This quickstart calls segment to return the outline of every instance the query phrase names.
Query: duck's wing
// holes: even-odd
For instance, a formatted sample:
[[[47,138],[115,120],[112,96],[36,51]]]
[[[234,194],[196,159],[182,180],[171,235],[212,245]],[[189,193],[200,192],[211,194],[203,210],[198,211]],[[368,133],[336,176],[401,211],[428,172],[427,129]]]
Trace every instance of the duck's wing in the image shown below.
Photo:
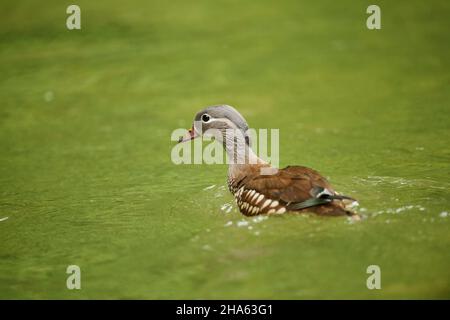
[[[327,180],[315,170],[301,166],[290,166],[279,170],[273,175],[262,175],[258,174],[251,177],[245,183],[247,187],[257,190],[261,190],[265,194],[272,199],[284,201],[286,203],[290,203],[301,202],[311,198],[320,196],[320,193],[326,192],[324,193],[334,194],[334,190]]]

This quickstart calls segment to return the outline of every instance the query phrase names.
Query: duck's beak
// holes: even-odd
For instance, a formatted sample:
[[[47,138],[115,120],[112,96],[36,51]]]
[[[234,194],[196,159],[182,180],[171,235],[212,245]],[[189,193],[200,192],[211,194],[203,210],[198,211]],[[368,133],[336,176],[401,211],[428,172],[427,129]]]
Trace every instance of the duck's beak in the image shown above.
[[[200,136],[195,130],[193,126],[192,127],[192,128],[188,130],[184,136],[180,136],[178,143],[180,143],[192,140]]]

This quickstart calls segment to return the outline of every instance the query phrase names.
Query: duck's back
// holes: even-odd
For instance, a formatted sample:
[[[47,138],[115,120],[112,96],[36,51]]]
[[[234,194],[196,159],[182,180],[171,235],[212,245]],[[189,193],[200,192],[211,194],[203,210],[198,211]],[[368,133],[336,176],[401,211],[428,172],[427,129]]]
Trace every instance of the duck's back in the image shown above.
[[[289,166],[282,169],[278,169],[273,175],[261,175],[261,166],[249,166],[234,176],[230,176],[228,180],[228,187],[235,197],[240,211],[245,215],[268,214],[281,214],[287,211],[302,212],[313,212],[322,215],[354,215],[354,213],[345,208],[346,204],[344,201],[352,198],[339,195],[334,190],[327,180],[315,170],[301,166]]]

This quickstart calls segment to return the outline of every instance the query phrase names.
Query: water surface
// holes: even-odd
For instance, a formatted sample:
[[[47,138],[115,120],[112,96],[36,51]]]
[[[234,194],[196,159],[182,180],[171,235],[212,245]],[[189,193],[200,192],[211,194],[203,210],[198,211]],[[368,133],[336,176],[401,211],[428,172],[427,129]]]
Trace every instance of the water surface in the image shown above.
[[[381,1],[383,27],[379,32],[365,29],[367,2],[341,1],[269,1],[247,2],[236,1],[160,2],[149,1],[107,2],[77,1],[82,9],[82,31],[65,30],[65,6],[58,1],[39,2],[2,2],[0,8],[5,14],[0,23],[0,102],[0,298],[289,298],[450,298],[450,216],[449,80],[448,1],[396,3]],[[226,165],[175,166],[170,159],[172,129],[189,126],[197,109],[216,103],[234,104],[254,128],[280,128],[280,166],[297,164],[313,167],[329,178],[338,190],[358,198],[363,221],[353,224],[345,218],[288,215],[266,219],[244,218],[236,209],[226,187]],[[67,265],[80,265],[82,273],[82,290],[66,290]],[[379,264],[382,271],[382,290],[366,289],[366,267]]]

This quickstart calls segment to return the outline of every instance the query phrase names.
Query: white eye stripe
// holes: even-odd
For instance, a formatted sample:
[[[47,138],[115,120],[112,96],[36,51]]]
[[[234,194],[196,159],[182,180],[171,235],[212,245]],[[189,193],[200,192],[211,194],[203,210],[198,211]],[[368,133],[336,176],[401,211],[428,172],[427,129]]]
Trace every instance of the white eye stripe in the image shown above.
[[[239,135],[237,134],[242,134],[240,130],[235,123],[234,123],[230,120],[226,118],[214,118],[210,117],[208,121],[203,121],[202,116],[199,120],[195,120],[194,123],[194,131],[200,134],[208,134],[221,133],[223,128],[222,129],[223,125],[222,125],[218,128],[213,127],[213,123],[217,122],[226,124],[225,130],[226,130],[227,135],[234,136]],[[202,124],[206,124],[211,128],[208,128],[204,133],[203,131]],[[228,130],[232,130],[229,133]]]
[[[234,128],[237,129],[238,127],[230,120],[226,118],[213,118],[211,117],[209,121],[208,122],[208,123],[217,122],[223,122],[227,123],[227,124],[230,128]]]

